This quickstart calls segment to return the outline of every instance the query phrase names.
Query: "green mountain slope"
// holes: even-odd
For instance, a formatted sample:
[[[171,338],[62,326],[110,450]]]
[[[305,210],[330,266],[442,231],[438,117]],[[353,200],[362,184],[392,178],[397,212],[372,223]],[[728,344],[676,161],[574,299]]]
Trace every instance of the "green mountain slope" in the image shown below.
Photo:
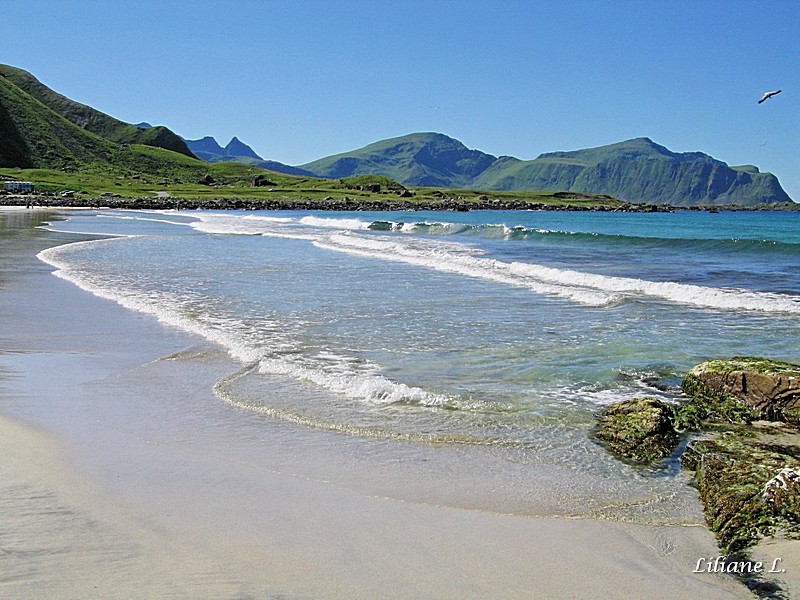
[[[555,152],[544,154],[534,160],[525,161],[506,156],[498,158],[466,147],[456,140],[437,133],[417,133],[372,144],[360,149],[325,158],[300,166],[318,176],[335,178],[366,174],[389,176],[406,185],[451,187],[503,191],[537,190],[541,191],[607,194],[630,202],[682,206],[723,204],[750,205],[791,201],[773,174],[760,172],[754,166],[732,167],[701,152],[675,153],[647,138],[638,138],[605,146],[568,152]]]
[[[141,144],[115,143],[88,131],[59,114],[16,85],[7,77],[0,76],[0,167],[47,170],[74,173],[78,172],[116,183],[127,180],[143,182],[150,181],[165,185],[206,181],[209,175],[218,183],[251,185],[253,177],[270,174],[249,165],[233,163],[210,165],[190,156],[162,148]]]
[[[754,166],[732,167],[703,153],[674,153],[645,137],[606,146],[569,152],[556,152],[544,154],[532,161],[501,158],[472,182],[474,187],[496,190],[531,189],[610,194],[623,200],[680,206],[726,204],[748,205],[791,201],[773,174],[760,172]]]
[[[495,157],[476,150],[470,150],[459,141],[439,133],[418,133],[384,140],[354,151],[335,155],[299,166],[303,169],[322,177],[339,178],[370,174],[376,174],[388,176],[406,185],[423,186],[466,187],[471,185],[475,178],[495,161]]]
[[[14,83],[11,78],[0,75],[0,167],[4,172],[2,176],[35,182],[38,191],[82,190],[83,201],[89,196],[107,192],[125,198],[152,196],[155,192],[170,194],[176,197],[211,198],[238,198],[255,196],[280,202],[297,201],[301,206],[311,197],[322,202],[333,193],[351,193],[356,183],[347,180],[334,182],[305,176],[300,177],[268,171],[255,165],[238,162],[206,163],[192,156],[150,145],[110,141],[69,120]]]
[[[156,182],[160,185],[194,184],[276,189],[284,185],[300,189],[307,185],[316,190],[321,178],[343,179],[365,175],[388,176],[404,185],[518,192],[535,191],[610,195],[629,202],[680,206],[726,204],[749,206],[761,203],[782,203],[791,201],[773,174],[761,172],[753,165],[732,167],[701,152],[675,153],[645,137],[595,148],[544,154],[534,160],[525,161],[506,156],[498,158],[466,147],[459,141],[439,133],[417,133],[377,142],[354,151],[323,158],[296,168],[263,159],[235,137],[224,149],[211,138],[195,141],[201,154],[208,151],[210,164],[197,159],[185,141],[165,127],[126,124],[92,108],[73,101],[47,88],[28,72],[0,64],[0,167],[80,172],[113,178],[131,178],[139,182]],[[278,172],[296,177],[273,177]]]
[[[4,77],[0,76],[0,166],[7,166],[27,168],[49,168],[64,169],[75,168],[87,162],[108,160],[115,147],[112,143],[86,131],[54,112]]]
[[[52,90],[40,82],[31,74],[21,69],[7,65],[0,65],[0,77],[5,79],[75,125],[102,138],[117,144],[142,144],[171,150],[191,157],[193,155],[182,138],[163,126],[151,127],[141,127],[123,122],[90,107],[72,100]]]

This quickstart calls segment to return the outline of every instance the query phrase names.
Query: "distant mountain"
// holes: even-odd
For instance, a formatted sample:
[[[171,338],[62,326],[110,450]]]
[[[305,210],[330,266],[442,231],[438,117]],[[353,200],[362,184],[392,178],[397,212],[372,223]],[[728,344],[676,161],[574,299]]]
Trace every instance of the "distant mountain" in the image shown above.
[[[250,147],[242,142],[234,136],[224,149],[227,154],[234,156],[240,156],[247,157],[259,160],[262,160],[260,156]]]
[[[212,136],[207,136],[197,140],[185,140],[188,147],[197,157],[207,162],[250,162],[241,160],[242,159],[263,160],[253,149],[239,140],[235,136],[223,149]]]
[[[732,167],[701,152],[675,153],[647,138],[638,138],[601,147],[565,152],[551,152],[527,161],[507,156],[498,158],[480,151],[467,149],[461,142],[439,133],[418,133],[371,144],[360,149],[323,158],[300,167],[320,177],[338,178],[364,174],[387,175],[405,185],[498,190],[535,190],[607,194],[634,203],[668,204],[678,206],[725,204],[748,205],[791,201],[773,174],[760,172],[755,166]]]
[[[123,122],[83,104],[74,101],[52,90],[40,82],[31,74],[21,69],[7,65],[0,65],[0,76],[41,103],[46,107],[86,131],[116,144],[140,144],[163,148],[192,157],[192,153],[180,137],[165,127],[141,127]]]
[[[371,174],[386,175],[405,185],[420,186],[469,187],[476,178],[497,160],[494,156],[475,150],[470,150],[460,142],[445,135],[437,133],[417,133],[374,143],[355,151],[334,155],[299,166],[321,177],[340,178]]]
[[[544,153],[534,160],[524,161],[508,157],[501,158],[474,180],[473,187],[496,190],[534,189],[608,194],[631,202],[643,202],[679,206],[728,204],[745,205],[791,201],[773,174],[761,172],[754,166],[730,167],[725,163],[700,152],[675,153],[647,138],[638,138],[601,147],[567,152]]]
[[[276,161],[262,159],[252,148],[235,137],[223,148],[212,136],[206,136],[197,140],[185,140],[187,145],[198,158],[207,162],[241,162],[254,165],[267,170],[293,175],[309,177],[318,177],[315,173],[297,167],[293,167]]]

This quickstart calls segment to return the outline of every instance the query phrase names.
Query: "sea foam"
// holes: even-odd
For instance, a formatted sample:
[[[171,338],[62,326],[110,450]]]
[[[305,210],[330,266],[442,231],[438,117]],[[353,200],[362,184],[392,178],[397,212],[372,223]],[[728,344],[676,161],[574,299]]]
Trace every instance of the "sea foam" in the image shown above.
[[[399,261],[439,270],[527,288],[536,293],[558,296],[592,306],[606,306],[625,298],[650,297],[677,303],[706,308],[800,314],[800,298],[779,294],[736,289],[726,289],[672,282],[661,282],[596,274],[569,269],[560,269],[531,263],[507,262],[448,251],[447,247],[429,243],[409,243],[404,240],[369,238],[362,236],[339,233],[316,241],[315,245],[327,249],[394,261]]]

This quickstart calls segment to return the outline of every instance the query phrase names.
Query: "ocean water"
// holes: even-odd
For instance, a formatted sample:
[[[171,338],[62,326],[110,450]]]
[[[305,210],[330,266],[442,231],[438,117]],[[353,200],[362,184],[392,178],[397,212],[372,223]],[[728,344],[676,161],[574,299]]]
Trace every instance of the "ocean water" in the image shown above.
[[[51,230],[88,234],[86,240],[47,249],[38,255],[59,276],[92,293],[204,339],[227,352],[236,364],[212,389],[218,401],[271,422],[289,422],[308,430],[396,445],[399,453],[415,447],[455,447],[491,457],[496,469],[513,471],[514,486],[543,487],[542,472],[570,472],[576,481],[562,514],[579,514],[587,499],[600,500],[598,512],[607,517],[676,522],[695,514],[695,494],[672,460],[648,471],[615,461],[590,436],[599,410],[613,402],[646,394],[680,402],[680,377],[695,364],[711,357],[758,355],[800,363],[800,213],[738,212],[631,213],[480,211],[465,213],[401,212],[180,212],[80,211],[49,223]]]

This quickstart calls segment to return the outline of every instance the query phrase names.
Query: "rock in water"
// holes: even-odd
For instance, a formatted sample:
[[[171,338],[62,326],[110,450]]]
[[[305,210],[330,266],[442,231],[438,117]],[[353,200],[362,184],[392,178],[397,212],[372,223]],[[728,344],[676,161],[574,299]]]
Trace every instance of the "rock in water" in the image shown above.
[[[735,357],[731,359],[710,360],[696,366],[685,377],[682,388],[686,394],[703,403],[703,409],[710,414],[698,416],[700,420],[707,418],[732,422],[759,419],[787,422],[800,428],[800,365],[754,357]]]
[[[599,427],[595,436],[607,445],[612,452],[636,462],[650,463],[668,456],[677,445],[679,438],[673,427],[674,408],[664,402],[653,397],[645,397],[622,401],[610,406],[601,413]]]

